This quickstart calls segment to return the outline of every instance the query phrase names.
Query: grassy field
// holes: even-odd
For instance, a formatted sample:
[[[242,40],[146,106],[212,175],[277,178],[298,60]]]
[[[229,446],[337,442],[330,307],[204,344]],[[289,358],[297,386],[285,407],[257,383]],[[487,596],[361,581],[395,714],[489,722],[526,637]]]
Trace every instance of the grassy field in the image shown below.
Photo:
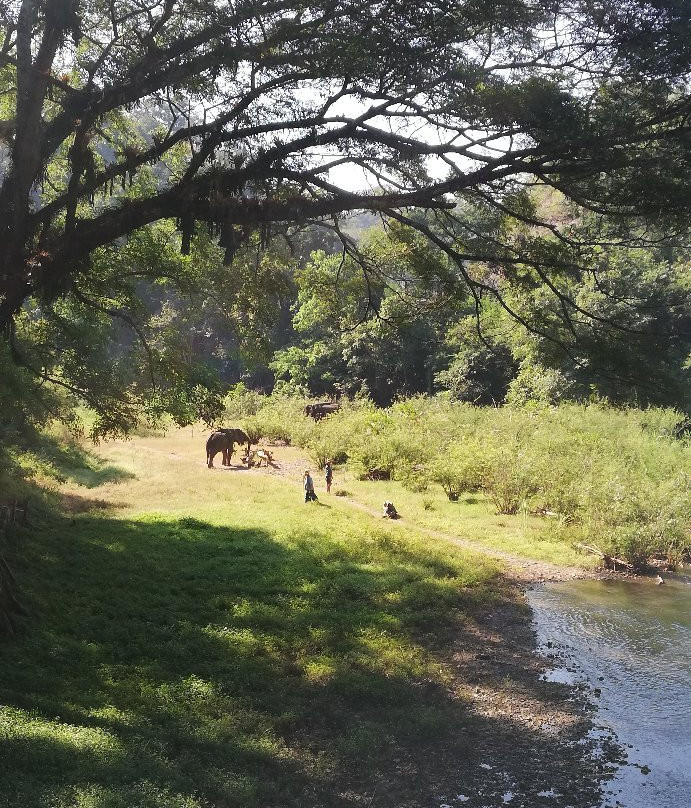
[[[59,459],[65,480],[60,493],[69,515],[48,517],[5,548],[24,587],[24,599],[32,614],[21,637],[0,647],[0,805],[14,808],[228,806],[347,805],[347,793],[366,790],[376,773],[404,755],[424,759],[443,743],[459,748],[458,729],[471,721],[462,686],[450,665],[444,643],[496,595],[497,565],[440,543],[432,547],[409,532],[360,513],[335,497],[305,506],[296,483],[259,472],[209,470],[204,466],[203,436],[187,428],[164,438],[141,438],[102,446],[98,457],[83,461],[77,452],[64,452]]]
[[[412,492],[396,481],[364,481],[356,479],[345,470],[338,470],[336,483],[332,490],[344,492],[373,509],[381,510],[383,501],[389,499],[393,501],[408,525],[441,532],[476,543],[478,547],[491,548],[523,558],[534,559],[560,565],[595,567],[597,559],[580,553],[568,542],[558,538],[553,534],[549,520],[525,513],[514,516],[498,514],[489,499],[480,493],[463,495],[456,502],[450,501],[439,486],[431,485],[428,490],[420,493]]]

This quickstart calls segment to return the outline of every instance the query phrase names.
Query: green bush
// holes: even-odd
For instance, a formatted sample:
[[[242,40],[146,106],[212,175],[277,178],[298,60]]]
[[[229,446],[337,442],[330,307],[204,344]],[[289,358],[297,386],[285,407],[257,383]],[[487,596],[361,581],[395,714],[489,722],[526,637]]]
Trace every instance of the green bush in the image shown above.
[[[475,435],[451,444],[448,448],[436,455],[428,465],[428,476],[430,480],[440,484],[449,499],[456,500],[461,493],[478,491],[483,487],[490,472],[487,448],[483,439],[480,435]]]
[[[241,427],[248,437],[250,444],[255,444],[259,443],[264,435],[263,426],[260,419],[256,416],[247,416],[241,419]]]
[[[226,396],[224,401],[225,409],[225,418],[232,420],[237,420],[249,416],[256,415],[266,398],[259,393],[249,389],[241,382],[240,382],[230,389]]]
[[[427,491],[432,480],[428,468],[420,463],[412,466],[404,466],[399,468],[396,473],[396,477],[404,486],[408,490],[417,493],[421,493]]]
[[[304,402],[301,397],[286,395],[266,396],[246,388],[242,383],[238,383],[228,392],[225,401],[224,423],[241,426],[254,444],[263,439],[270,442],[283,441],[287,443],[295,442],[296,433],[300,436],[300,428],[306,420],[304,416]]]
[[[415,467],[426,459],[425,435],[407,415],[395,411],[390,410],[367,413],[366,419],[360,421],[358,431],[353,437],[348,452],[351,467],[359,478],[379,477],[406,478],[410,479]]]

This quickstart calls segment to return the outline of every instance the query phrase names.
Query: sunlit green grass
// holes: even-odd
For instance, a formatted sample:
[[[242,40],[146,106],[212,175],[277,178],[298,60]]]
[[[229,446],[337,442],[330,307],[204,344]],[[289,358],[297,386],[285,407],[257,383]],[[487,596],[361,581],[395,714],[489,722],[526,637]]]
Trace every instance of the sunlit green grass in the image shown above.
[[[392,765],[394,756],[466,743],[463,729],[473,722],[448,657],[447,642],[480,604],[489,603],[498,591],[496,564],[379,520],[332,496],[326,504],[304,504],[297,484],[261,473],[205,469],[204,436],[186,429],[163,439],[152,437],[106,445],[87,464],[62,456],[65,501],[75,514],[37,522],[8,549],[31,613],[18,639],[0,646],[0,806],[72,808],[346,805],[343,784],[359,782]],[[84,502],[109,507],[82,513]]]
[[[383,500],[392,500],[407,525],[418,526],[474,542],[479,546],[491,548],[525,558],[549,562],[561,565],[594,566],[597,560],[578,552],[568,540],[556,536],[548,519],[527,514],[505,515],[496,513],[496,509],[490,500],[480,493],[461,495],[457,502],[450,501],[439,485],[431,484],[426,491],[420,493],[408,491],[401,483],[394,481],[364,481],[356,479],[344,469],[337,469],[335,491],[347,491],[352,497],[374,509],[382,509]]]

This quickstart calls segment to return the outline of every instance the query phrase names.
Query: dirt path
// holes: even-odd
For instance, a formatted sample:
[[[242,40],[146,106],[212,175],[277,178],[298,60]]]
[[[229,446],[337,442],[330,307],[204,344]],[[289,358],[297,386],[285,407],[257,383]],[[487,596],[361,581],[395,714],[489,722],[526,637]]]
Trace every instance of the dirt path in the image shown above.
[[[394,524],[455,545],[462,548],[483,554],[506,563],[509,568],[512,577],[519,581],[530,582],[559,581],[601,577],[600,573],[577,567],[556,565],[549,562],[528,559],[469,540],[456,535],[429,528],[401,517]],[[379,513],[360,502],[350,497],[345,497],[341,499],[352,506],[369,513],[374,517],[382,517]]]

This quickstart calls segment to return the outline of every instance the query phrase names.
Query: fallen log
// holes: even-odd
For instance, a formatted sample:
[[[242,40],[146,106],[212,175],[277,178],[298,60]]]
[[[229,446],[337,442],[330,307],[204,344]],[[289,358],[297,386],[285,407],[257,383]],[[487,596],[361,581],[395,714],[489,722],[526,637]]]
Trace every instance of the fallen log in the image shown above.
[[[269,464],[273,467],[277,467],[272,454],[269,450],[263,449],[258,449],[255,454],[255,455],[258,460],[257,465],[261,466],[262,462],[264,462],[268,468]]]
[[[250,468],[256,466],[257,468],[261,467],[263,462],[268,467],[278,468],[271,452],[265,449],[261,448],[248,453],[242,458],[242,462]]]
[[[575,548],[598,556],[603,560],[605,568],[615,570],[616,572],[617,566],[622,567],[629,571],[634,571],[635,569],[634,565],[624,559],[607,554],[598,548],[593,546],[580,543],[573,543]]]

